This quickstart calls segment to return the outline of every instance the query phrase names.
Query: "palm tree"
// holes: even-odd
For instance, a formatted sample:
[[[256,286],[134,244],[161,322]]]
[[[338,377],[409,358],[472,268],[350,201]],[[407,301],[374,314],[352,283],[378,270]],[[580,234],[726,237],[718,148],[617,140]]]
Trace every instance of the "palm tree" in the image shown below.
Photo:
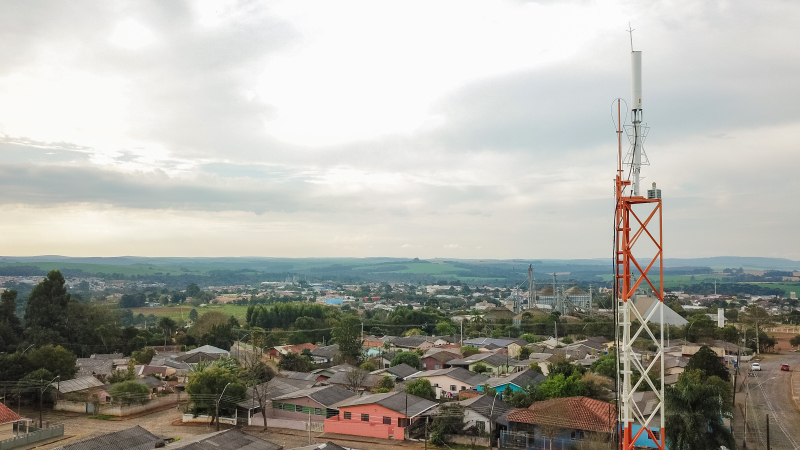
[[[731,394],[726,382],[715,376],[707,377],[702,370],[690,370],[681,374],[675,386],[668,387],[665,392],[666,412],[665,420],[667,444],[671,450],[695,450],[719,448],[723,445],[728,448],[735,448],[733,435],[723,424],[723,418],[732,418]]]

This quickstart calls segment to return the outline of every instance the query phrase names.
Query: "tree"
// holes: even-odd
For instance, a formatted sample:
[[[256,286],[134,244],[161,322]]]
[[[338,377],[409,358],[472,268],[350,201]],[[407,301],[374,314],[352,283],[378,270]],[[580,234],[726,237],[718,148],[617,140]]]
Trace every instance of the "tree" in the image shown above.
[[[248,352],[243,359],[245,365],[245,369],[242,374],[242,378],[250,388],[254,399],[258,402],[262,414],[263,424],[263,430],[267,431],[267,409],[270,398],[270,382],[275,376],[274,370],[260,359],[260,355]]]
[[[478,362],[473,366],[472,371],[478,374],[482,374],[490,371],[491,369],[485,364],[481,362]]]
[[[426,333],[418,328],[414,328],[407,330],[401,334],[403,337],[419,335],[426,335]]]
[[[438,446],[445,446],[444,435],[451,434],[462,434],[466,426],[465,419],[465,407],[457,403],[444,404],[439,407],[438,411],[433,417],[431,428],[431,444]]]
[[[405,383],[405,392],[411,395],[430,400],[435,402],[436,398],[436,393],[429,380],[423,378],[419,378],[419,379]]]
[[[155,355],[155,351],[151,346],[142,350],[134,351],[131,355],[131,359],[135,361],[136,363],[141,364],[149,364],[152,360]]]
[[[794,347],[800,346],[800,335],[796,335],[790,339],[790,345],[792,345]]]
[[[581,380],[585,387],[585,396],[591,398],[606,402],[612,401],[612,395],[613,383],[612,379],[606,377],[595,373],[588,372],[583,375]]]
[[[31,349],[28,353],[28,358],[32,367],[49,370],[53,377],[57,375],[61,377],[61,380],[68,380],[73,378],[78,370],[76,363],[77,359],[74,353],[59,346],[48,345],[35,349]]]
[[[201,291],[200,287],[195,283],[191,283],[186,287],[186,291],[185,292],[188,297],[196,298],[200,295]]]
[[[164,339],[164,344],[166,347],[167,343],[168,337],[171,336],[177,327],[176,322],[172,319],[165,316],[160,318],[157,324],[158,328],[159,328],[163,331]],[[168,339],[171,341],[171,338]]]
[[[212,365],[200,372],[192,373],[186,386],[186,390],[192,400],[195,415],[203,412],[212,417],[211,425],[217,420],[216,411],[216,404],[219,399],[219,413],[235,411],[236,404],[245,398],[246,386],[228,369]],[[224,397],[220,397],[224,392]]]
[[[41,368],[26,375],[18,381],[16,390],[18,395],[29,400],[27,401],[41,400],[41,397],[50,387],[49,383],[56,377],[51,372],[43,368]]]
[[[217,311],[211,311],[204,314],[197,319],[193,325],[189,329],[187,333],[198,338],[210,332],[215,325],[226,325],[228,322],[228,316],[221,312]]]
[[[477,347],[469,346],[468,346],[461,347],[461,353],[464,358],[471,356],[475,354],[480,353],[480,351]]]
[[[198,320],[199,315],[196,309],[195,308],[191,308],[193,309],[189,312],[189,319],[193,322]]]
[[[132,294],[123,294],[119,302],[119,308],[137,308],[145,306],[147,299],[145,293],[134,293]]]
[[[548,376],[552,378],[554,375],[561,374],[567,377],[577,373],[580,377],[586,371],[582,366],[573,364],[563,356],[559,356],[551,359],[550,363],[548,365]]]
[[[145,404],[150,401],[150,389],[145,385],[136,381],[130,380],[132,381],[124,381],[114,384],[109,391],[113,401],[116,403],[121,403],[122,405]]]
[[[278,363],[278,368],[282,370],[300,372],[309,372],[311,369],[311,362],[308,358],[296,353],[289,353],[283,355]]]
[[[698,369],[704,372],[708,376],[716,376],[725,381],[730,380],[730,375],[726,367],[719,360],[719,356],[707,346],[703,345],[696,353],[690,357],[688,362],[684,370],[689,371]]]
[[[351,368],[346,371],[345,376],[345,387],[351,391],[355,394],[359,394],[363,387],[364,388],[369,377],[369,373],[361,368]]]
[[[615,378],[617,371],[617,365],[615,353],[612,351],[607,354],[600,357],[590,366],[590,370],[604,376],[611,378]]]
[[[739,316],[742,323],[754,325],[756,332],[756,349],[757,353],[760,353],[761,349],[760,341],[761,335],[759,327],[761,325],[772,323],[772,317],[761,307],[755,304],[753,304],[746,307],[744,312]]]
[[[421,361],[419,355],[414,352],[406,351],[402,352],[398,352],[395,357],[391,360],[390,365],[393,367],[402,364],[406,364],[414,368],[419,369],[421,368]]]
[[[451,322],[447,321],[442,321],[436,324],[435,330],[436,334],[441,336],[442,335],[454,335],[457,331],[455,327]]]
[[[729,399],[730,390],[724,381],[715,376],[709,377],[701,370],[685,370],[678,378],[678,382],[673,386],[667,386],[665,392],[665,412],[666,438],[668,447],[673,450],[686,450],[720,448],[720,447],[735,448],[734,436],[722,421],[726,418],[732,418],[732,407]]]
[[[528,347],[522,347],[520,350],[518,357],[519,360],[524,360],[529,358],[531,353],[532,353],[532,349]]]
[[[565,378],[563,373],[558,373],[541,383],[537,392],[537,398],[540,400],[546,400],[554,398],[559,398],[579,396],[584,395],[586,390],[584,383],[581,379],[581,375],[577,373]]]
[[[16,308],[17,290],[9,290],[0,294],[1,303],[0,304],[0,349],[5,350],[9,350],[17,344],[18,344],[24,331],[19,318],[16,314]]]
[[[376,370],[376,369],[375,365],[371,362],[368,361],[363,363],[360,366],[361,369],[368,372],[372,372]]]
[[[50,330],[53,334],[46,335],[49,342],[39,342],[41,343],[52,343],[53,338],[58,339],[67,336],[67,308],[71,298],[66,289],[64,276],[57,269],[48,273],[47,277],[30,292],[25,312],[25,323],[29,334],[36,334],[40,330]]]
[[[345,317],[333,328],[332,333],[333,340],[339,345],[339,352],[348,363],[359,363],[362,359],[362,352],[363,342],[361,338],[360,323],[358,319],[354,317]]]
[[[386,389],[387,391],[388,392],[395,388],[395,383],[393,379],[393,378],[387,375],[383,375],[377,385],[375,386],[379,389]]]

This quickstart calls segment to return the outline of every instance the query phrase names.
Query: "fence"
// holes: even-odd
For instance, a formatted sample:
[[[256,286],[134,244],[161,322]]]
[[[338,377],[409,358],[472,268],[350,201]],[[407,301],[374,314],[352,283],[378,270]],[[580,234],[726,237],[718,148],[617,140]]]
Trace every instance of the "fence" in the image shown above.
[[[147,403],[142,405],[123,405],[110,403],[108,404],[101,404],[97,408],[93,403],[59,400],[52,409],[57,410],[86,413],[95,413],[116,416],[126,416],[172,404],[173,405],[178,405],[178,395],[168,395],[161,397],[156,397],[152,399]]]
[[[0,450],[4,450],[16,448],[47,439],[64,435],[64,424],[60,424],[52,427],[40,429],[35,429],[35,431],[19,436],[0,441]]]
[[[500,446],[506,448],[523,448],[529,450],[570,450],[574,449],[581,450],[585,448],[603,448],[614,449],[615,445],[610,443],[602,444],[586,439],[582,440],[563,438],[554,438],[552,444],[548,438],[540,436],[533,436],[532,434],[521,432],[511,432],[503,430],[500,434]]]

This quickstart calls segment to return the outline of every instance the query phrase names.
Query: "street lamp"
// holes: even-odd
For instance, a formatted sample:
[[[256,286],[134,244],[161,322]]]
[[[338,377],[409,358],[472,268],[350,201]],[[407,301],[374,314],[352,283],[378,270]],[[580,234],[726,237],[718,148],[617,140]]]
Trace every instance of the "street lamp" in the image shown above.
[[[216,413],[217,427],[217,431],[220,431],[220,423],[219,408],[219,404],[224,393],[226,389],[231,383],[230,381],[229,383],[227,383],[222,392],[217,400],[216,405]]]
[[[40,398],[39,407],[40,415],[39,427],[41,430],[43,421],[42,418],[42,401],[43,393],[46,388],[51,385],[54,380],[59,379],[59,384],[60,382],[60,375],[58,375],[51,380],[45,385],[44,383],[43,385],[43,380],[40,380],[40,383],[42,383],[40,391]]]

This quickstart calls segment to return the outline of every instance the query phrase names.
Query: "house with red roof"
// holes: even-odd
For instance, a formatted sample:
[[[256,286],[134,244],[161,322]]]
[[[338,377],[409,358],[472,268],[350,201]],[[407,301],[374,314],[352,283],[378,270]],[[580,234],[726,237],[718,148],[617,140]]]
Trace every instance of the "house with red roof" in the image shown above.
[[[0,404],[0,441],[14,437],[14,424],[30,420],[22,417],[1,403]]]
[[[610,436],[614,433],[616,421],[616,407],[608,403],[581,396],[560,398],[533,403],[529,408],[515,409],[507,414],[505,418],[508,423],[508,428],[511,433],[508,438],[517,439],[521,436],[525,436],[530,444],[538,445],[540,440],[547,444],[551,439],[562,444],[570,441],[575,443],[591,435]]]

